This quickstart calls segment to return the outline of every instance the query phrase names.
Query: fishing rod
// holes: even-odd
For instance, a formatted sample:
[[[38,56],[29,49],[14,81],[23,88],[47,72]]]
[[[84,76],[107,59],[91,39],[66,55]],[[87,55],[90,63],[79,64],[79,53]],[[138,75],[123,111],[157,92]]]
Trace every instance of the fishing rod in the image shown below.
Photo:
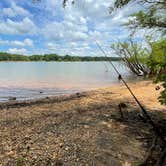
[[[166,141],[163,136],[161,132],[159,127],[157,126],[156,125],[146,110],[137,98],[127,83],[118,70],[112,62],[112,61],[109,60],[107,55],[100,45],[98,45],[100,44],[96,42],[96,44],[97,46],[108,60],[108,61],[111,65],[115,71],[118,75],[119,80],[122,80],[123,83],[129,91],[132,96],[135,100],[137,104],[138,104],[142,111],[144,115],[149,122],[153,128],[156,134],[160,137],[164,144],[165,145],[166,145]]]

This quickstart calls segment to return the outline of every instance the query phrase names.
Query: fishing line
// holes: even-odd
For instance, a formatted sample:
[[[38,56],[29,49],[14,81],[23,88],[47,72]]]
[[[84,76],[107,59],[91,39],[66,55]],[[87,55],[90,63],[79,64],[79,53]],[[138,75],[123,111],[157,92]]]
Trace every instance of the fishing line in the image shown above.
[[[163,136],[161,132],[159,127],[155,125],[155,124],[152,119],[149,115],[145,108],[143,106],[139,101],[136,96],[135,96],[133,92],[129,86],[120,73],[112,62],[112,61],[109,60],[106,53],[105,52],[99,44],[99,43],[96,42],[97,47],[98,47],[107,59],[108,61],[111,65],[115,71],[118,75],[119,80],[122,80],[123,83],[129,91],[132,96],[135,100],[137,104],[138,104],[142,111],[144,115],[147,119],[149,123],[150,123],[153,128],[155,132],[161,139],[166,146],[166,141]]]

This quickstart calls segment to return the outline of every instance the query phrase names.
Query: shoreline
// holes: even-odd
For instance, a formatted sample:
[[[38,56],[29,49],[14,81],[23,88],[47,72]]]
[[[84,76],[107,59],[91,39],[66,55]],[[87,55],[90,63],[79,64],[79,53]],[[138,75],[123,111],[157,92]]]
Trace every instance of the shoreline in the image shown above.
[[[125,87],[122,83],[118,82],[120,83],[113,83],[109,86],[105,86],[97,88],[97,87],[92,88],[88,89],[88,88],[83,90],[83,89],[79,91],[75,92],[68,93],[64,94],[54,95],[42,97],[43,96],[36,98],[21,100],[17,100],[17,99],[12,100],[8,99],[9,100],[0,102],[0,109],[7,108],[20,107],[32,105],[39,104],[54,103],[54,102],[56,103],[65,101],[69,101],[77,98],[84,97],[88,97],[88,96],[93,94],[94,93],[101,93],[102,90],[106,91],[109,90],[117,91],[118,94],[120,88],[121,89],[125,88]],[[134,85],[139,86],[139,84],[150,84],[155,87],[156,85],[151,82],[153,81],[149,80],[140,80],[138,79],[134,81],[130,80],[128,83],[131,88],[133,88],[133,84]],[[39,88],[39,92],[41,89],[42,88]],[[13,97],[15,98],[15,96],[10,96]]]
[[[81,90],[77,92],[70,93],[57,95],[54,95],[43,97],[42,96],[37,98],[28,99],[22,100],[18,100],[16,99],[12,100],[8,99],[9,100],[0,102],[0,109],[9,108],[22,107],[26,107],[26,106],[42,104],[53,103],[57,103],[65,101],[69,101],[74,99],[84,97],[88,97],[88,96],[98,92],[100,93],[103,90],[111,89],[115,90],[123,87],[122,83],[113,83],[109,86],[105,86],[97,88],[98,87],[87,89]],[[132,85],[139,82],[142,82],[142,80],[137,80],[135,81],[131,81],[127,83],[131,85]],[[149,80],[145,82],[152,82]],[[15,96],[11,96],[13,97],[15,98]]]
[[[21,102],[12,102],[3,104],[0,104],[0,136],[1,140],[0,157],[0,165],[40,165],[42,166],[51,164],[54,165],[98,165],[103,166],[108,165],[123,166],[128,165],[132,166],[136,163],[140,163],[144,160],[151,142],[153,137],[153,133],[151,128],[148,124],[141,121],[137,115],[140,111],[138,106],[130,95],[125,87],[121,85],[115,86],[69,95],[65,95],[58,97],[51,97],[47,99],[34,100]],[[156,122],[162,119],[166,119],[166,107],[161,105],[157,100],[160,92],[155,90],[156,85],[149,81],[139,81],[141,82],[129,83],[131,88],[138,98],[141,103],[147,108],[149,114]],[[118,107],[119,103],[125,103],[127,107],[123,109],[124,113],[124,119],[120,119],[120,113]]]
[[[66,101],[72,100],[77,98],[80,97],[86,97],[86,94],[90,91],[86,91],[84,92],[80,92],[69,94],[63,95],[59,95],[55,96],[45,97],[43,99],[43,97],[35,99],[21,100],[14,100],[2,102],[0,104],[0,109],[11,108],[20,107],[24,107],[32,105],[44,104],[55,103]]]

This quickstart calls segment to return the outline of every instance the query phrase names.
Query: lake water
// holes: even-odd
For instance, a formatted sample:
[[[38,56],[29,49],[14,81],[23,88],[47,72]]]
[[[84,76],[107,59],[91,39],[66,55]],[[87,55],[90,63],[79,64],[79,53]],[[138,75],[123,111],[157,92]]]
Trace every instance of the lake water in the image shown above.
[[[0,62],[0,101],[7,101],[11,97],[17,97],[17,100],[31,99],[49,96],[73,93],[81,91],[94,89],[102,87],[111,86],[111,84],[119,83],[117,76],[110,64],[107,62]],[[129,80],[133,78],[132,74],[129,72],[125,66],[118,62],[113,62],[118,68],[121,73],[125,78]]]

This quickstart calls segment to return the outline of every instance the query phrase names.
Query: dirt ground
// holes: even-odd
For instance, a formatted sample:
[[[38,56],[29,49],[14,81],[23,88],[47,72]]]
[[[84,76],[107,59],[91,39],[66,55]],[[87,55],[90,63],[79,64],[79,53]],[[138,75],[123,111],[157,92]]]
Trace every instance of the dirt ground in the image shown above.
[[[46,166],[48,165],[59,166],[63,165],[66,166],[136,166],[144,160],[149,144],[149,138],[153,138],[153,133],[150,126],[146,123],[142,122],[137,115],[141,111],[124,86],[115,85],[111,87],[92,91],[75,94],[69,96],[55,97],[43,99],[35,101],[17,102],[13,102],[2,104],[0,106],[0,165],[5,166],[27,166],[31,165],[36,166]],[[160,91],[155,90],[155,85],[148,81],[142,81],[135,83],[130,83],[132,89],[140,101],[147,109],[154,120],[162,119],[166,119],[166,107],[160,105],[157,99]],[[121,120],[118,106],[119,103],[125,103],[126,108],[123,108],[125,118]]]

